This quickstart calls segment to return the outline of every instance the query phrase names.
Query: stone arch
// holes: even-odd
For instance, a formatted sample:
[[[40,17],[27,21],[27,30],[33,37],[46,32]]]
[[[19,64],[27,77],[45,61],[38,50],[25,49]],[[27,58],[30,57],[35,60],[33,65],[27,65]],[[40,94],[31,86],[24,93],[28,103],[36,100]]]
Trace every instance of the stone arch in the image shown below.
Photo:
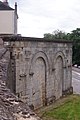
[[[46,104],[46,91],[47,93],[46,88],[48,76],[49,72],[48,74],[49,68],[49,64],[48,59],[45,53],[41,51],[42,52],[37,52],[33,57],[31,61],[30,73],[29,73],[31,77],[32,75],[32,103],[35,109],[40,107]]]
[[[33,70],[33,66],[37,58],[42,57],[44,59],[46,66],[47,72],[49,69],[49,61],[47,55],[42,51],[37,52],[32,58],[31,61],[30,72],[34,71]]]
[[[64,54],[60,51],[61,52],[57,52],[57,54],[56,54],[54,59],[55,73],[55,83],[54,81],[55,85],[55,93],[56,99],[58,99],[62,96],[64,87],[64,69],[63,69],[65,65],[65,58]]]
[[[60,56],[63,60],[63,66],[64,68],[66,63],[65,62],[65,56],[63,52],[61,51],[60,51],[56,53],[54,57],[54,64],[55,66],[56,59]]]

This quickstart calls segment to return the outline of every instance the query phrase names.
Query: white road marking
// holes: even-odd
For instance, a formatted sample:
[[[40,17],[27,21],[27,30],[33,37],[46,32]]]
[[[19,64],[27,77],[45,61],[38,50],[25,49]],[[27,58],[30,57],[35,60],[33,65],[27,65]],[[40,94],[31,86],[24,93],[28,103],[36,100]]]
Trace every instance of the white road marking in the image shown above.
[[[72,73],[76,73],[76,74],[80,75],[80,73],[73,71],[72,72]]]
[[[76,79],[77,78],[73,78],[71,79],[79,82],[80,82],[80,80]]]

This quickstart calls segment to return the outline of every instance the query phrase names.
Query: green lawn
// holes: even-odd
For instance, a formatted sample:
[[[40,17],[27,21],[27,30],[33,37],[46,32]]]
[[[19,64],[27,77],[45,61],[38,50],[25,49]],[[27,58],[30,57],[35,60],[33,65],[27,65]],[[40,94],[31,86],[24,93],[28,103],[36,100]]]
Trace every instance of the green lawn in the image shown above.
[[[41,109],[37,111],[38,115],[44,120],[80,120],[80,96],[78,95],[70,95],[66,97],[59,100],[52,105],[42,108]]]

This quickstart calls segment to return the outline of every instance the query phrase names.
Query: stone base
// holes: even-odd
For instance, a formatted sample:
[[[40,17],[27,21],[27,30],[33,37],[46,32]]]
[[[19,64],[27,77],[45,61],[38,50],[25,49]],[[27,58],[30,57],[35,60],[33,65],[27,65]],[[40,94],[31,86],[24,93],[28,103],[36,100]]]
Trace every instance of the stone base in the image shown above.
[[[50,105],[56,101],[56,97],[55,96],[51,96],[53,97],[47,98],[46,103],[46,105]]]
[[[63,92],[62,96],[64,96],[68,95],[73,94],[73,87],[70,87],[70,88],[64,91]]]

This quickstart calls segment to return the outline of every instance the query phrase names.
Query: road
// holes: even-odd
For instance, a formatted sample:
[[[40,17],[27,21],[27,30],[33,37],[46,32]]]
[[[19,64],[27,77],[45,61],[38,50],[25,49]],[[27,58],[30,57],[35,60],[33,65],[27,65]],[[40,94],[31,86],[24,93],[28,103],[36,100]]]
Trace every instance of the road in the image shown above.
[[[80,69],[76,68],[73,68],[72,75],[72,81],[73,89],[73,93],[78,94],[80,94]]]

